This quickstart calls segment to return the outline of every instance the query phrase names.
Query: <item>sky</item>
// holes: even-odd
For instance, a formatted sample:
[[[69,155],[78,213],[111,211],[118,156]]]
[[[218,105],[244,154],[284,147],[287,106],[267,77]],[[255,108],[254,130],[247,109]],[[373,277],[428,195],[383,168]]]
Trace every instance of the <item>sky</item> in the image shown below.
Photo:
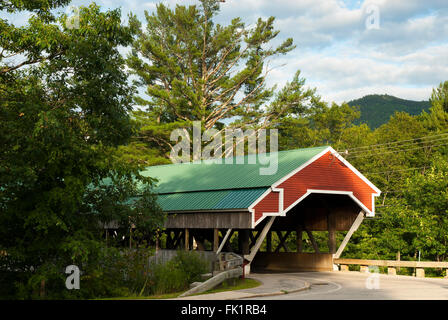
[[[273,59],[270,66],[276,66],[269,75],[268,85],[276,84],[280,87],[291,80],[296,71],[300,70],[308,86],[315,87],[324,100],[339,103],[356,99],[368,94],[388,94],[411,100],[428,100],[433,88],[438,86],[440,82],[448,80],[448,0],[367,0],[363,1],[353,0],[226,0],[221,6],[221,12],[216,18],[218,23],[227,24],[232,18],[240,16],[247,25],[254,24],[259,17],[266,18],[274,15],[276,29],[281,31],[276,41],[280,42],[290,36],[298,47],[286,55]],[[144,11],[153,12],[158,2],[162,2],[173,7],[177,4],[198,4],[198,0],[169,0],[161,1],[139,0],[96,0],[104,9],[121,7],[124,20],[130,10],[144,21]],[[89,4],[91,0],[74,0],[71,4],[76,6]]]

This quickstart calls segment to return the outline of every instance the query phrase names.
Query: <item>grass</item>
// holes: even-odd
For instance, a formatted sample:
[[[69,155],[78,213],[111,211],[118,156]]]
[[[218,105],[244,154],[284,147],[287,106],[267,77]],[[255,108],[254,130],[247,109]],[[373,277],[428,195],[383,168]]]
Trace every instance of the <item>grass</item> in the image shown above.
[[[145,296],[132,296],[114,297],[110,298],[94,299],[97,300],[138,300],[157,299],[170,299],[178,297],[179,295],[183,293],[183,290],[182,292],[170,293],[157,295]]]
[[[225,281],[215,288],[202,293],[194,294],[198,295],[214,293],[229,291],[239,290],[257,287],[262,284],[258,281],[253,279],[248,278],[242,279],[240,278],[233,281]],[[100,300],[126,300],[161,299],[171,299],[177,297],[185,291],[180,292],[156,295],[146,296],[136,296],[120,297],[97,299]]]

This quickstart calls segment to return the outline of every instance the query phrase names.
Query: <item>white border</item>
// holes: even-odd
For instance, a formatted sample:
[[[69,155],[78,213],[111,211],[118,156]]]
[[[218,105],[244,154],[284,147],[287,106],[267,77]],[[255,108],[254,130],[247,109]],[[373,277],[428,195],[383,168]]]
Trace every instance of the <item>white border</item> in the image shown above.
[[[338,153],[331,147],[327,147],[322,151],[294,170],[276,182],[267,190],[254,202],[248,208],[252,215],[252,228],[259,224],[267,216],[285,216],[287,212],[309,195],[313,193],[330,194],[335,194],[348,195],[361,207],[366,214],[366,217],[375,217],[375,198],[381,194],[380,190]],[[284,189],[277,187],[282,183],[327,153],[328,151],[345,165],[376,192],[371,194],[372,200],[372,210],[369,210],[359,199],[354,196],[353,191],[320,190],[314,189],[307,189],[306,193],[283,211],[284,197]],[[279,192],[279,208],[278,212],[269,212],[263,213],[256,223],[255,221],[255,212],[254,207],[271,192]]]

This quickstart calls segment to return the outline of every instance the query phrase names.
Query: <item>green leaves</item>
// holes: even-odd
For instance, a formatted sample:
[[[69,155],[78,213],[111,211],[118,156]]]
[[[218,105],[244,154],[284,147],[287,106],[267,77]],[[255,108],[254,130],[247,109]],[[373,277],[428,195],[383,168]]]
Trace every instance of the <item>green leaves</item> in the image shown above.
[[[219,12],[219,0],[202,1],[200,6],[190,6],[178,5],[174,8],[170,8],[163,4],[158,4],[155,12],[150,14],[146,11],[146,27],[133,44],[133,49],[127,60],[128,65],[138,78],[137,85],[146,87],[146,97],[136,97],[135,102],[147,108],[147,118],[144,126],[140,127],[139,142],[145,142],[148,148],[158,148],[162,157],[170,150],[169,135],[174,125],[200,120],[206,128],[221,128],[227,122],[242,128],[267,128],[286,110],[277,109],[270,113],[268,104],[273,94],[273,88],[267,88],[265,83],[268,72],[266,69],[268,60],[278,55],[285,54],[295,48],[290,38],[275,48],[271,44],[279,32],[274,29],[274,18],[259,19],[254,27],[247,27],[239,18],[235,18],[227,25],[215,24],[214,18]]]
[[[42,281],[48,280],[46,289],[57,296],[63,289],[61,279],[63,267],[74,262],[94,264],[100,248],[104,245],[102,237],[104,222],[120,222],[126,236],[133,222],[142,226],[145,236],[163,223],[163,216],[152,193],[152,180],[139,175],[140,166],[119,160],[116,153],[119,145],[128,141],[133,129],[129,113],[135,88],[129,84],[124,61],[118,50],[120,46],[130,45],[136,27],[122,25],[120,10],[104,11],[94,4],[80,9],[80,29],[69,29],[65,24],[66,15],[51,19],[40,14],[33,16],[26,27],[18,28],[3,20],[0,26],[5,37],[0,40],[0,45],[9,57],[20,56],[24,61],[14,64],[4,56],[0,57],[0,250],[8,253],[0,262],[1,272],[8,270],[22,270],[21,292],[30,296],[32,289]],[[34,1],[34,10],[45,12],[62,1]],[[29,4],[13,1],[10,7],[19,10],[31,8]],[[4,282],[15,293],[15,287],[12,276]],[[113,181],[113,185],[103,185],[107,179]]]

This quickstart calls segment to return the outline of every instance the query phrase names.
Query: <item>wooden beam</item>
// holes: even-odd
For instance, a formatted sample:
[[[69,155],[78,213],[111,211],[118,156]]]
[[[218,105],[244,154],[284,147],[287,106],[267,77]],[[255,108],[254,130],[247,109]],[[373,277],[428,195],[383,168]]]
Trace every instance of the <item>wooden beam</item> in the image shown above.
[[[339,259],[334,259],[334,263],[345,265],[359,265],[372,266],[393,267],[397,267],[420,268],[448,268],[448,262],[419,261],[406,261],[400,260],[402,261],[390,260],[376,260],[354,259],[343,259],[337,258]]]
[[[173,231],[174,235],[173,240],[174,238],[173,244],[173,248],[171,249],[176,249],[180,246],[181,242],[181,239],[183,234],[181,230],[180,230],[176,236],[176,231]]]
[[[189,246],[190,248],[189,230],[190,229],[186,228],[184,230],[184,246],[186,251],[189,251],[190,250]]]
[[[280,251],[281,247],[283,247],[286,253],[287,251],[288,253],[288,249],[285,243],[285,242],[289,235],[290,235],[291,231],[286,231],[285,235],[283,235],[282,236],[281,231],[276,231],[277,234],[279,238],[280,243],[279,244],[274,252],[277,253]]]
[[[189,249],[192,250],[193,250],[193,233],[191,229],[189,231]]]
[[[252,262],[252,261],[259,249],[263,241],[271,227],[275,219],[275,216],[272,216],[268,222],[266,224],[261,232],[259,237],[258,238],[256,243],[252,248],[249,255],[243,257],[249,261],[249,263]]]
[[[260,231],[250,231],[249,234],[250,242],[250,246],[249,246],[250,248],[254,246],[257,240],[260,235]],[[253,232],[257,232],[256,233],[254,237]]]
[[[232,233],[232,229],[228,229],[219,247],[216,251],[216,254],[219,254],[222,250],[226,242],[230,237],[233,232]]]
[[[227,240],[224,245],[224,246],[223,250],[224,249],[229,252],[233,251],[232,244],[231,246],[231,241],[229,240],[231,240],[234,233],[235,233],[235,229],[232,229],[229,235]]]
[[[215,228],[214,230],[213,228],[213,251],[216,252],[218,251],[219,245],[219,229]]]
[[[312,232],[307,229],[304,230],[307,232],[309,238],[312,243],[314,249],[316,253],[320,253],[320,251],[313,235]]]
[[[329,230],[328,233],[328,238],[329,253],[330,253],[334,254],[336,251],[336,234],[334,230]]]
[[[340,257],[352,235],[358,228],[362,222],[364,218],[364,212],[360,211],[357,217],[353,223],[351,227],[344,238],[344,239],[336,252],[332,257],[336,259]]]
[[[334,218],[330,212],[328,212],[327,217],[328,238],[328,241],[329,253],[334,254],[336,251],[336,236],[335,231]]]
[[[194,229],[203,229],[224,228],[222,229],[235,228],[248,229],[252,227],[251,214],[246,211],[244,212],[204,212],[186,213],[168,214],[167,219],[164,224],[164,228],[179,229],[187,228]]]
[[[240,243],[240,248],[242,255],[249,254],[250,249],[249,248],[249,230],[245,229],[243,229],[238,231],[238,235]]]

